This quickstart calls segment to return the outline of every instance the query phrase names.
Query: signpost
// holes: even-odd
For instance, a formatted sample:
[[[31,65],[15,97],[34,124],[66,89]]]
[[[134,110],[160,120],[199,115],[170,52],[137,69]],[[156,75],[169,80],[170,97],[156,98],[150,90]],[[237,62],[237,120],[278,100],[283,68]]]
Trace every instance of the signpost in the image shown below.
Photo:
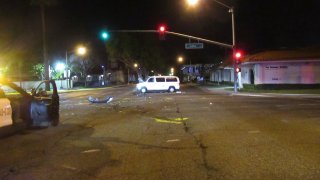
[[[203,49],[204,48],[204,44],[202,43],[186,43],[185,45],[185,49]]]

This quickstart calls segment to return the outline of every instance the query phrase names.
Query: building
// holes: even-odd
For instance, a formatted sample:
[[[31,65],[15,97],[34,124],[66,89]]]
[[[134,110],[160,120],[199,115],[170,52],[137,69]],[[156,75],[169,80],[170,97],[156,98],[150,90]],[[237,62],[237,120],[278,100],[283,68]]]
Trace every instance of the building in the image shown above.
[[[243,84],[262,85],[281,85],[285,84],[294,85],[315,85],[320,84],[320,55],[319,51],[307,50],[301,50],[295,51],[284,50],[280,51],[268,51],[248,56],[243,61],[241,65],[241,81]]]
[[[234,72],[233,67],[225,66],[220,66],[220,67],[212,71],[210,75],[210,80],[211,82],[224,83],[230,83],[234,82]]]
[[[238,75],[238,83],[240,88],[247,85],[252,85],[256,87],[282,87],[286,88],[295,87],[320,87],[320,50],[310,49],[304,49],[302,50],[283,50],[267,51],[247,56],[242,61],[241,66],[241,71]],[[234,82],[233,73],[233,67],[229,66],[221,66],[211,72],[210,81],[217,82]]]
[[[199,78],[209,78],[210,73],[215,65],[215,64],[191,64],[189,65],[183,65],[181,68],[181,72],[183,76],[184,77],[182,81],[186,82],[189,81],[195,80]]]

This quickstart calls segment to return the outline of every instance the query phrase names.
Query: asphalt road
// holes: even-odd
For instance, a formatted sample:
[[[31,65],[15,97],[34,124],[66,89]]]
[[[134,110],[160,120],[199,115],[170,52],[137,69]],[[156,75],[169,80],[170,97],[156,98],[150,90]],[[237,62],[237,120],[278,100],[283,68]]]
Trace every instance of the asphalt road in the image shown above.
[[[26,131],[0,140],[0,179],[160,179],[320,179],[320,99],[314,98],[237,96],[221,93],[209,92],[190,86],[182,86],[182,93],[149,93],[144,96],[133,93],[133,86],[113,88],[61,94],[61,124],[57,127],[33,131]],[[108,104],[90,104],[87,100],[88,96],[100,97],[113,96],[114,100]]]

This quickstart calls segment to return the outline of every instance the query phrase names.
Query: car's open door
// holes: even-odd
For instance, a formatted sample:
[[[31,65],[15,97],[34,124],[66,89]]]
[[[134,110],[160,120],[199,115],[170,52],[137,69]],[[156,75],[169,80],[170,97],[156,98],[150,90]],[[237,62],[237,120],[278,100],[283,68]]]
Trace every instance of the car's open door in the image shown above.
[[[30,114],[31,120],[29,126],[34,127],[47,127],[51,125],[55,126],[59,124],[59,97],[56,86],[55,81],[51,80],[49,81],[44,81],[39,84],[32,92],[32,100],[30,104]],[[50,90],[48,91],[45,90],[45,86],[46,82],[50,84]]]

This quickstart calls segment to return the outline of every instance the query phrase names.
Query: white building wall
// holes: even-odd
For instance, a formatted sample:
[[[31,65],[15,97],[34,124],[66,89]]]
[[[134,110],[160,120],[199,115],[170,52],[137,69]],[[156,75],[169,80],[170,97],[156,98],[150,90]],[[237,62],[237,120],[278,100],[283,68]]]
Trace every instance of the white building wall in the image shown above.
[[[224,68],[226,69],[219,69],[212,71],[210,77],[210,81],[217,82],[233,82],[234,77],[233,76],[233,69],[229,68]]]
[[[247,84],[251,84],[250,77],[250,69],[253,69],[254,73],[254,80],[255,80],[254,84],[320,84],[320,62],[294,62],[258,62],[255,64],[245,64],[241,66],[242,70],[242,83]]]
[[[219,81],[220,75],[220,70],[215,70],[211,72],[210,81],[215,82],[221,82]]]
[[[226,82],[233,82],[232,74],[233,74],[231,69],[224,69],[223,74],[223,81]]]
[[[243,84],[251,84],[251,74],[252,72],[256,72],[255,67],[255,66],[251,64],[249,65],[241,66],[241,79]]]

